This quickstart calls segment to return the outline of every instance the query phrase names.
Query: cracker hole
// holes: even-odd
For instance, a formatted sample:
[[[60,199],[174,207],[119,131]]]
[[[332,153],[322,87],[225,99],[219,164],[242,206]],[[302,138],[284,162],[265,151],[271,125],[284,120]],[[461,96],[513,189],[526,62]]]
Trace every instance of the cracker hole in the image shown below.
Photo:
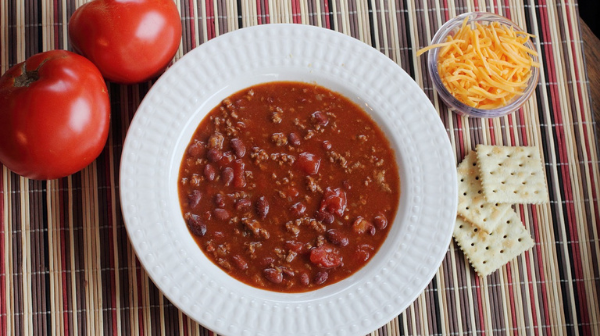
[[[487,262],[488,261],[483,261],[483,264],[486,264]]]
[[[502,185],[506,184],[506,181],[502,181],[501,184],[504,184]]]
[[[460,182],[464,182],[464,178],[460,180],[462,181]]]
[[[513,193],[516,194],[517,194],[517,190],[514,190]]]
[[[467,210],[469,210],[469,207],[464,208]]]
[[[474,228],[474,232],[478,232],[478,229],[476,228]]]
[[[537,174],[535,172],[531,172],[531,176],[535,176]]]
[[[525,185],[528,183],[525,181],[523,181],[522,184]]]
[[[484,205],[482,204],[481,203],[480,208],[484,208]]]
[[[511,220],[507,220],[506,223],[507,224],[511,224]]]
[[[480,190],[479,189],[478,194],[481,194],[483,192]]]
[[[498,191],[496,190],[491,191],[494,193],[495,193]]]
[[[500,250],[500,253],[504,253],[504,250]]]
[[[533,156],[530,154],[526,156],[528,157],[526,158],[531,158]]]
[[[519,167],[523,167],[523,164],[519,164]]]
[[[509,158],[511,157],[510,154],[505,155]]]
[[[539,191],[535,190],[537,191],[534,191],[534,194],[539,194]]]
[[[459,225],[459,228],[462,229],[463,227],[463,225]]]
[[[467,196],[467,192],[464,192],[463,195],[466,196]]]
[[[523,240],[520,238],[519,237],[517,241],[520,242]]]
[[[475,179],[478,180],[479,180],[479,176],[476,176]]]
[[[516,174],[513,172],[511,172],[511,175],[514,176]]]
[[[490,157],[492,155],[489,153],[487,153],[487,156]]]
[[[489,250],[489,246],[485,246],[487,247],[484,249]]]
[[[475,244],[476,243],[471,243],[471,246],[474,246]]]
[[[487,218],[485,218],[484,217],[483,222],[487,222]]]
[[[509,236],[506,235],[504,235],[503,238],[505,239]]]

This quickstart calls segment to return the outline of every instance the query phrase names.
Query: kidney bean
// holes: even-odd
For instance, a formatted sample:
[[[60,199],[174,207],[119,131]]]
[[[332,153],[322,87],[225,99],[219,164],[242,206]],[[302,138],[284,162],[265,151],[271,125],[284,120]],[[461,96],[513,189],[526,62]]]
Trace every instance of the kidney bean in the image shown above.
[[[315,214],[315,219],[325,224],[332,224],[334,221],[334,215],[330,213],[322,211],[317,211]]]
[[[256,203],[256,210],[258,215],[260,219],[265,219],[269,211],[269,204],[265,196],[260,196]]]
[[[342,246],[346,246],[349,244],[349,240],[345,235],[344,237],[343,233],[336,229],[331,229],[326,232],[327,238],[328,241],[335,245]]]
[[[290,211],[293,216],[297,217],[301,216],[305,213],[306,207],[305,205],[300,202],[298,202],[291,206]]]
[[[187,221],[188,227],[192,234],[199,236],[204,236],[206,233],[207,229],[206,225],[197,214],[191,214]]]
[[[207,152],[207,157],[209,161],[213,162],[217,162],[222,159],[223,155],[223,152],[220,150],[212,148]]]
[[[306,152],[299,154],[296,163],[301,170],[305,173],[309,175],[313,175],[317,174],[320,166],[320,158],[313,154]]]
[[[367,244],[363,244],[359,246],[358,246],[355,252],[355,258],[363,262],[367,261],[370,257],[370,251],[373,251],[374,249],[371,245]]]
[[[193,190],[188,196],[188,204],[190,208],[194,209],[200,202],[202,197],[202,193],[198,190]]]
[[[271,282],[275,284],[280,284],[283,280],[283,275],[281,271],[277,269],[273,268],[267,268],[263,270],[263,274],[266,279]]]
[[[188,154],[192,156],[193,157],[199,157],[203,155],[206,149],[206,148],[205,144],[197,140],[195,140],[193,144],[191,144],[188,148]]]
[[[236,201],[235,207],[237,211],[244,212],[248,211],[252,205],[250,200],[244,198]]]
[[[216,169],[210,164],[206,164],[206,165],[204,168],[204,175],[207,180],[212,181],[215,179],[216,175]]]
[[[213,209],[214,215],[217,220],[224,221],[228,220],[230,217],[230,215],[228,211],[224,209],[221,208]]]
[[[234,255],[232,258],[234,264],[237,268],[241,270],[245,270],[248,269],[248,264],[241,255]]]
[[[328,277],[328,273],[324,271],[320,271],[316,273],[315,276],[313,280],[316,285],[320,285],[327,281]]]
[[[339,254],[339,251],[330,244],[326,243],[318,247],[312,249],[310,255],[310,261],[317,266],[323,268],[331,268],[336,267],[342,264],[342,258]]]
[[[222,172],[221,177],[223,181],[225,186],[230,186],[234,178],[234,172],[232,168],[230,167],[225,167]]]
[[[382,214],[377,214],[379,215],[375,216],[373,222],[376,228],[380,230],[382,230],[386,228],[388,224],[387,218]]]
[[[301,145],[301,141],[300,136],[295,133],[291,132],[288,136],[289,143],[293,146],[299,146]]]
[[[230,140],[231,146],[234,150],[235,154],[238,158],[242,158],[245,156],[246,152],[246,148],[244,144],[241,140],[237,138],[234,138]]]
[[[347,201],[346,194],[341,188],[331,189],[329,186],[325,191],[320,207],[320,211],[338,215],[339,216],[343,216],[343,212],[344,212],[347,205]]]
[[[224,208],[225,206],[225,199],[223,195],[221,194],[215,194],[214,198],[214,202],[217,207],[220,208]]]
[[[264,267],[271,265],[275,262],[275,259],[272,257],[264,257],[261,262],[260,265]]]
[[[327,116],[323,112],[319,111],[315,111],[311,116],[311,121],[314,125],[327,126],[327,125],[329,122],[329,120]]]
[[[302,273],[300,276],[300,283],[305,286],[308,286],[310,283],[310,279],[308,274],[306,273]]]
[[[233,162],[234,177],[234,181],[233,179],[234,187],[239,188],[243,188],[246,186],[245,171],[245,165],[241,160],[237,160]]]

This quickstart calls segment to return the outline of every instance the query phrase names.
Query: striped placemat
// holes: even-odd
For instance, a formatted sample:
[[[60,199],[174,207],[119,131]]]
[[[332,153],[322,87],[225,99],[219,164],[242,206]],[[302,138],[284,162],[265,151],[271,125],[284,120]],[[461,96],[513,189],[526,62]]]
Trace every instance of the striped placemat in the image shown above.
[[[542,145],[551,204],[515,207],[536,243],[533,249],[486,278],[477,277],[456,245],[452,243],[436,276],[415,302],[402,314],[371,334],[376,335],[501,335],[512,334],[539,335],[600,335],[600,228],[598,152],[586,78],[576,1],[528,0],[251,0],[176,0],[184,31],[177,59],[201,43],[229,31],[258,24],[279,23],[309,24],[333,29],[362,40],[394,60],[421,85],[438,110],[456,154],[457,163],[477,144]],[[128,240],[121,214],[118,192],[120,154],[129,123],[152,82],[131,86],[109,84],[112,107],[111,131],[106,148],[97,161],[80,173],[55,181],[29,181],[2,168],[0,178],[0,335],[84,334],[213,335],[178,310],[158,290],[139,263]],[[434,93],[425,68],[425,57],[415,58],[415,51],[428,44],[439,25],[460,13],[477,10],[495,12],[508,17],[538,37],[534,40],[542,56],[543,70],[537,92],[519,112],[506,117],[488,120],[463,118],[449,112]],[[71,13],[86,0],[0,0],[0,69],[3,73],[11,66],[36,53],[52,49],[68,49],[67,23]]]

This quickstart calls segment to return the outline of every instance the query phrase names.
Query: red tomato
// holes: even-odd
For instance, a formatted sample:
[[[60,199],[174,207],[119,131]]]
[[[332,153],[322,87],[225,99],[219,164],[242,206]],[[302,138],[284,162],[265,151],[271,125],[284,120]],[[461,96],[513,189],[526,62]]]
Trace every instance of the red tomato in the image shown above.
[[[37,54],[8,70],[0,79],[0,162],[17,174],[34,179],[53,179],[63,177],[79,171],[97,158],[102,151],[108,137],[110,113],[110,104],[106,84],[97,68],[87,59],[74,53],[62,50],[56,50]]]
[[[173,0],[96,0],[87,3],[78,8],[71,17],[68,25],[69,37],[75,51],[88,58],[98,67],[105,78],[111,81],[127,84],[142,82],[155,77],[162,73],[172,59],[179,46],[182,34],[182,29],[179,13]]]

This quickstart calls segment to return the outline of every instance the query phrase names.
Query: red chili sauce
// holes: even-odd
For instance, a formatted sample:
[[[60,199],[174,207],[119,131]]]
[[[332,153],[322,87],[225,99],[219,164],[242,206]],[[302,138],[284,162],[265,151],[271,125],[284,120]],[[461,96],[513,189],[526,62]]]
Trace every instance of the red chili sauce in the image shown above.
[[[302,292],[314,290],[345,279],[362,268],[378,250],[387,236],[396,213],[400,195],[400,183],[394,153],[383,133],[364,111],[349,99],[318,85],[295,82],[272,82],[254,86],[236,93],[225,99],[206,116],[197,129],[184,155],[179,174],[178,187],[183,216],[193,237],[206,256],[231,276],[248,285],[277,292]]]

